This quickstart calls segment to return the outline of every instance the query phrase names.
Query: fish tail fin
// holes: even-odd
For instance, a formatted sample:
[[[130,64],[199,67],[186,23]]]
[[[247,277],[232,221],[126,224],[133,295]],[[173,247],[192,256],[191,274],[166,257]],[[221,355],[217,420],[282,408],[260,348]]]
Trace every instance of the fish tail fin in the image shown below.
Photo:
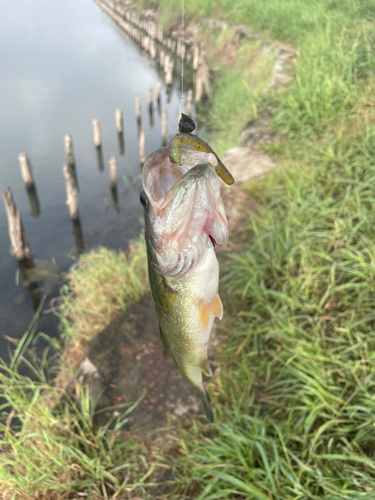
[[[186,377],[192,384],[195,388],[199,397],[203,403],[206,414],[209,421],[213,422],[214,418],[210,400],[210,397],[208,393],[204,388],[202,378],[202,371],[200,366],[194,366],[190,365],[188,368],[183,371]],[[208,366],[208,360],[207,363]]]
[[[203,388],[196,388],[197,391],[199,396],[203,403],[205,410],[207,418],[211,424],[212,423],[214,422],[214,416],[211,404],[209,393],[202,387]]]

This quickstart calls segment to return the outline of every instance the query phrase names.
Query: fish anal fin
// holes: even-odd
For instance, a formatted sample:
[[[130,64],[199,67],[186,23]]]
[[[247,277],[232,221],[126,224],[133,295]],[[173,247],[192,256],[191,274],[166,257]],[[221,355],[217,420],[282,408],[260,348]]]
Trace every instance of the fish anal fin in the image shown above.
[[[209,301],[199,301],[199,313],[200,321],[203,330],[206,330],[210,321],[211,317],[217,317],[221,320],[223,316],[223,306],[218,293]]]
[[[212,370],[209,364],[207,356],[205,356],[205,357],[201,359],[199,366],[204,374],[209,377],[212,376]]]

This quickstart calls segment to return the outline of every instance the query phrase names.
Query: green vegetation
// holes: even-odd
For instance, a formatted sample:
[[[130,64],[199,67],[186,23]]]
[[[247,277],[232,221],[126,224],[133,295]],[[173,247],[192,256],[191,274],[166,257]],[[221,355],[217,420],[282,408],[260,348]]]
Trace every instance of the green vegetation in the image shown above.
[[[146,251],[143,234],[139,239],[129,245],[128,253],[121,252],[117,253],[102,247],[82,256],[76,264],[70,269],[68,277],[70,285],[63,287],[61,295],[62,304],[59,310],[62,324],[64,348],[61,360],[62,369],[59,376],[57,385],[65,386],[65,382],[73,376],[78,366],[83,359],[87,343],[122,311],[135,302],[148,290]]]
[[[236,54],[236,63],[226,51],[229,32],[213,35],[208,56],[216,66],[212,104],[208,119],[219,154],[234,144],[242,127],[269,103],[278,108],[272,124],[279,133],[280,140],[265,150],[279,161],[279,170],[247,186],[258,202],[258,210],[249,217],[247,242],[230,249],[222,284],[226,297],[226,340],[220,351],[221,367],[208,384],[218,422],[214,424],[175,421],[179,433],[174,438],[182,454],[167,460],[175,473],[169,492],[170,498],[272,500],[375,499],[375,401],[375,321],[374,310],[375,288],[375,90],[375,6],[370,2],[354,0],[267,0],[210,1],[184,0],[187,16],[210,16],[255,26],[269,36],[294,44],[297,51],[294,80],[288,89],[275,95],[261,90],[270,73],[273,57],[259,58],[261,43],[248,41]],[[28,338],[16,352],[12,369],[0,364],[2,410],[12,411],[4,422],[0,447],[5,457],[0,466],[0,490],[10,496],[58,498],[70,491],[117,495],[144,482],[153,471],[151,461],[141,446],[132,440],[125,440],[119,430],[121,422],[95,430],[92,408],[83,390],[72,400],[62,390],[50,388],[43,371],[35,384],[16,370]],[[83,257],[71,273],[69,289],[64,289],[62,313],[67,349],[62,361],[68,372],[78,365],[86,342],[124,308],[147,290],[144,243],[138,242],[127,257],[104,249]],[[163,20],[172,25],[181,6],[180,0],[167,0],[158,3]],[[246,53],[253,63],[246,66]]]
[[[295,69],[295,80],[287,90],[275,96],[265,94],[257,103],[258,108],[271,102],[279,107],[272,124],[281,133],[279,142],[265,149],[279,161],[279,171],[247,186],[258,202],[258,209],[249,222],[247,243],[231,249],[222,287],[227,291],[227,311],[232,310],[232,318],[226,321],[227,339],[221,350],[221,368],[209,384],[218,423],[206,426],[195,423],[181,430],[177,441],[183,453],[175,467],[176,480],[172,488],[174,499],[184,495],[202,500],[245,498],[250,500],[341,499],[375,498],[374,403],[375,369],[374,263],[375,259],[375,112],[374,79],[375,59],[375,7],[368,2],[346,1],[341,2],[278,0],[264,2],[245,0],[234,2],[216,1],[210,15],[222,15],[237,22],[249,22],[296,46],[298,56]],[[219,96],[230,95],[237,82],[225,77],[218,84],[227,87],[213,96],[213,114]],[[220,103],[221,121],[225,123],[229,96],[226,103]]]
[[[73,396],[63,388],[76,372],[83,358],[87,342],[110,321],[129,305],[135,302],[148,288],[144,242],[142,237],[131,244],[127,253],[116,253],[102,247],[81,257],[69,273],[69,285],[62,289],[62,305],[60,312],[63,327],[62,344],[52,341],[52,347],[62,352],[57,361],[46,348],[40,360],[36,355],[34,320],[29,330],[18,344],[9,364],[0,359],[0,451],[2,458],[0,464],[0,490],[5,500],[16,498],[44,498],[50,500],[66,498],[74,492],[89,498],[128,498],[134,490],[142,488],[153,471],[153,466],[149,461],[149,450],[141,442],[122,430],[133,407],[126,403],[96,411],[96,401],[90,401],[87,387],[76,384]],[[95,422],[97,415],[106,410],[115,415],[106,425],[97,428]],[[51,381],[50,373],[57,370],[59,374],[56,380]],[[33,381],[25,373],[25,367],[33,374]]]
[[[121,417],[114,418],[106,425],[97,429],[94,423],[94,406],[89,400],[88,391],[84,389],[73,399],[62,390],[58,390],[45,381],[42,371],[40,381],[31,381],[29,377],[20,374],[16,363],[10,368],[0,360],[0,382],[1,414],[7,413],[0,421],[1,430],[0,445],[1,458],[0,465],[0,489],[3,499],[19,498],[28,499],[40,498],[57,499],[66,498],[74,492],[89,498],[114,498],[121,493],[129,492],[142,486],[153,469],[148,462],[148,449],[121,430],[132,408],[115,407],[123,412]],[[25,346],[29,340],[26,336]]]

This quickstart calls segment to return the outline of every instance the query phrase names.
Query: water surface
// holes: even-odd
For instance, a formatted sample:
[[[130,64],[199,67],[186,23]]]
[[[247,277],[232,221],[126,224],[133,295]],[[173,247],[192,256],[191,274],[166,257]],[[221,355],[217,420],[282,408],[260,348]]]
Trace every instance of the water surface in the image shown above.
[[[139,184],[128,186],[121,177],[134,178],[140,174],[137,131],[134,108],[135,97],[140,97],[142,104],[142,120],[146,133],[146,155],[161,146],[160,116],[155,108],[153,126],[150,122],[147,107],[147,94],[149,87],[155,89],[160,77],[158,70],[142,52],[99,8],[92,0],[4,0],[0,6],[0,188],[11,187],[25,227],[34,260],[54,260],[62,271],[67,270],[77,256],[77,246],[66,204],[62,168],[66,161],[63,144],[64,134],[72,134],[79,187],[80,216],[85,250],[100,244],[113,248],[126,248],[130,239],[138,235],[141,225],[142,208],[139,202]],[[33,302],[18,271],[18,265],[10,251],[4,205],[0,203],[0,357],[6,351],[6,342],[2,341],[3,335],[19,337],[23,334],[34,314]],[[21,177],[17,156],[25,151],[31,159],[40,207],[40,217],[32,217],[29,199]],[[176,90],[168,104],[164,86],[161,104],[168,108],[168,129],[172,135],[176,130],[181,99]],[[118,180],[118,205],[112,199],[109,187],[108,159],[113,155],[117,158]],[[115,108],[122,108],[124,115],[125,155],[121,155],[115,125]],[[100,118],[103,144],[102,153],[102,167],[98,162],[98,153],[93,143],[92,118]],[[53,317],[50,313],[41,317],[38,328],[53,335],[56,327]],[[57,293],[55,288],[48,298]],[[43,294],[36,289],[36,296]]]

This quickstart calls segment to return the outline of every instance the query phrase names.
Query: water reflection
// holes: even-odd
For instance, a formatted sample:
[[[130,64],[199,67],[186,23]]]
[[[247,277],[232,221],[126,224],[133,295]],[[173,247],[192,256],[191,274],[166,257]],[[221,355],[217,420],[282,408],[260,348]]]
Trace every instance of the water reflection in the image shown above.
[[[120,156],[124,156],[125,152],[125,147],[124,136],[123,132],[119,132],[121,133],[117,133],[118,144],[119,154]]]
[[[154,120],[153,107],[151,104],[149,107],[149,124],[152,128],[154,125]]]
[[[97,146],[99,147],[96,147],[97,160],[98,166],[99,171],[102,172],[104,171],[104,164],[102,147],[101,146]]]
[[[31,258],[26,261],[19,261],[19,270],[25,287],[30,297],[32,304],[33,310],[37,311],[40,305],[41,299],[38,288],[38,282],[35,278],[33,271],[35,268],[35,263]]]
[[[72,220],[73,230],[73,235],[74,235],[77,252],[77,254],[83,254],[85,251],[84,238],[81,223],[80,217],[78,214],[78,217],[74,220]]]
[[[39,217],[41,212],[40,208],[40,204],[37,192],[35,187],[29,189],[26,189],[30,206],[30,212],[32,217],[37,218]]]
[[[118,199],[118,190],[117,185],[110,187],[111,195],[114,208],[119,215],[120,211]]]

